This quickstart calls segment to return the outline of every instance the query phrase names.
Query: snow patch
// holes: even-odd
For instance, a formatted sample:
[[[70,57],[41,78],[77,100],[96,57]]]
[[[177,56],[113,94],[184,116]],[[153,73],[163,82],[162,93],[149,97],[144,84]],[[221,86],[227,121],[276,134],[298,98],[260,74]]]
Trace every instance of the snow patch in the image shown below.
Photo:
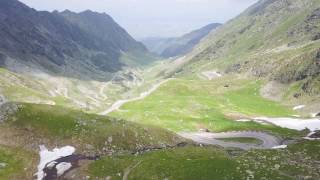
[[[243,119],[240,119],[235,121],[239,122],[251,122],[253,120]]]
[[[314,131],[320,129],[320,120],[315,118],[313,119],[306,119],[288,118],[274,118],[262,117],[254,118],[254,120],[258,122],[263,121],[276,125],[281,127],[291,129],[298,130],[300,131],[305,129],[306,128],[307,128],[312,131]]]
[[[45,174],[43,170],[46,166],[49,163],[60,158],[72,155],[75,151],[75,148],[71,146],[67,146],[60,148],[56,148],[51,151],[50,151],[43,145],[41,145],[39,154],[40,156],[40,162],[38,166],[38,172],[36,173],[37,177],[37,180],[42,180],[45,176]],[[68,166],[64,164],[60,166],[60,172],[62,172]],[[58,167],[59,165],[57,167],[58,172],[59,171]],[[54,166],[54,163],[53,164]]]
[[[205,71],[207,72],[202,72],[202,75],[206,77],[208,80],[212,80],[219,77],[223,77],[221,76],[223,75],[215,71]]]
[[[275,146],[271,148],[273,149],[283,149],[287,148],[287,145],[279,145],[281,146]]]
[[[299,105],[294,107],[293,106],[293,110],[297,110],[302,109],[306,107],[305,105]]]

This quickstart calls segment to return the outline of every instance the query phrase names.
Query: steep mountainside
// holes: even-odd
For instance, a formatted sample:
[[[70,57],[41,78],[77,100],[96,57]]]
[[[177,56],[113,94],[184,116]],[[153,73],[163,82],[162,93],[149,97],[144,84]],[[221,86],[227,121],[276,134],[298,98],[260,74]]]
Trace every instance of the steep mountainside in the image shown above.
[[[121,53],[125,53],[132,57],[132,59],[129,58],[128,61],[134,61],[130,64],[139,65],[147,64],[151,62],[153,58],[148,53],[146,47],[142,43],[138,42],[131,37],[126,31],[126,30],[121,27],[108,15],[104,13],[99,13],[93,12],[89,10],[79,13],[74,13],[67,10],[60,13],[57,13],[64,17],[74,25],[75,25],[85,32],[91,35],[91,39],[99,39],[105,46],[110,48]],[[120,59],[124,64],[129,63],[122,57]],[[105,59],[111,58],[106,56]],[[101,64],[99,61],[97,63]]]
[[[213,23],[201,28],[202,29],[195,30],[189,33],[177,38],[150,38],[146,39],[143,41],[146,46],[150,49],[150,51],[158,54],[164,57],[173,57],[186,54],[187,53],[191,51],[194,47],[196,45],[200,42],[200,40],[210,33],[213,30],[219,27],[221,24],[217,23]]]
[[[60,13],[56,11],[52,13],[44,11],[37,11],[16,0],[0,0],[0,105],[4,100],[9,101],[67,106],[71,108],[101,111],[105,109],[113,102],[132,89],[140,85],[144,80],[141,76],[141,70],[156,60],[143,45],[135,40],[107,14],[88,11],[77,13],[66,11]]]
[[[95,38],[99,38],[106,43],[110,44],[111,47],[119,49],[122,51],[129,51],[133,49],[144,51],[147,49],[141,44],[137,42],[121,27],[108,15],[104,13],[97,13],[89,10],[79,13],[75,13],[67,10],[59,13],[72,23],[76,25],[89,34],[90,34]]]
[[[189,54],[144,66],[152,61],[143,45],[137,42],[107,15],[88,11],[80,13],[64,12],[39,12],[24,5],[15,0],[0,0],[0,179],[36,179],[40,180],[77,179],[121,179],[125,180],[140,179],[200,180],[240,179],[315,180],[320,178],[320,122],[320,15],[320,0],[262,0],[237,17],[215,31],[203,30],[186,35],[179,45],[167,53],[177,53],[191,44],[201,42]],[[204,31],[210,35],[200,38]],[[280,99],[275,98],[282,92]]]
[[[109,16],[105,14],[101,14],[88,11],[78,14],[70,12],[65,12],[60,14],[56,12],[52,13],[34,10],[16,0],[2,0],[0,3],[0,65],[16,71],[30,71],[27,67],[51,73],[79,78],[83,78],[85,73],[89,77],[97,79],[105,79],[109,73],[113,73],[120,70],[128,64],[140,65],[147,62],[148,52],[142,44],[136,41]],[[140,61],[134,62],[138,59]]]
[[[289,91],[290,97],[297,97],[304,95],[318,96],[320,92],[320,1],[316,0],[305,1],[303,0],[261,0],[243,13],[206,37],[183,61],[182,66],[175,71],[186,75],[193,71],[194,75],[200,72],[213,69],[228,73],[247,73],[259,77],[264,77],[270,81],[276,81],[290,86]]]

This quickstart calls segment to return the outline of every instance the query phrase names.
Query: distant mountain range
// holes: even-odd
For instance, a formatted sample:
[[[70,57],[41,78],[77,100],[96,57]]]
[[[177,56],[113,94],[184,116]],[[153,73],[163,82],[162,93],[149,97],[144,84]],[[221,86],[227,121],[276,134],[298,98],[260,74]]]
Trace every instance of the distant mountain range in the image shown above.
[[[187,53],[191,51],[194,47],[196,45],[201,41],[201,39],[208,35],[211,31],[222,25],[218,23],[213,23],[206,26],[196,30],[177,38],[156,38],[158,37],[142,39],[142,41],[147,47],[150,51],[156,54],[166,58],[171,57],[179,56]]]
[[[92,77],[104,79],[106,75],[116,72],[127,66],[132,66],[143,65],[152,62],[153,58],[143,44],[135,40],[107,14],[88,11],[77,13],[66,11],[60,13],[56,11],[52,13],[44,11],[37,11],[16,0],[0,0],[0,66],[16,71],[20,71],[27,72],[33,69],[51,73],[74,77]]]

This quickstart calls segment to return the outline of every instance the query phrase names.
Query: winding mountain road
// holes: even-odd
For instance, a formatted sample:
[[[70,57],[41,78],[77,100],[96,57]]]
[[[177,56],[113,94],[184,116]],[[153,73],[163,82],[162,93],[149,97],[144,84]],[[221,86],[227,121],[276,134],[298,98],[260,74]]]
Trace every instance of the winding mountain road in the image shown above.
[[[242,132],[235,132],[213,133],[202,132],[192,133],[179,133],[179,135],[187,139],[189,139],[201,144],[212,145],[216,145],[221,146],[227,148],[231,147],[235,148],[239,148],[244,150],[255,149],[271,149],[274,147],[281,145],[281,140],[278,138],[267,133],[262,132],[248,131],[244,131]],[[218,140],[222,138],[255,138],[260,140],[264,143],[260,144],[252,144],[233,142],[227,142],[222,140]]]
[[[103,84],[100,88],[99,93],[103,100],[104,101],[108,99],[108,96],[105,96],[107,95],[103,92],[105,92],[105,88],[109,86],[111,83],[109,82],[105,84]]]
[[[180,136],[194,141],[201,144],[214,145],[222,146],[227,148],[230,147],[238,148],[246,150],[253,149],[270,149],[277,146],[281,145],[281,140],[274,136],[267,133],[262,132],[248,131],[241,132],[235,132],[213,133],[200,132],[196,133],[179,133]],[[166,79],[156,84],[151,88],[147,91],[142,93],[137,97],[129,99],[125,99],[116,101],[111,107],[104,111],[99,114],[102,115],[107,115],[112,112],[120,109],[123,105],[127,103],[144,99],[155,91],[162,85],[173,79]],[[263,144],[255,144],[235,142],[228,142],[218,139],[225,138],[253,138],[261,140]],[[220,77],[221,75],[215,72],[214,71],[214,76]]]
[[[152,86],[149,90],[144,92],[140,94],[140,96],[134,98],[121,100],[116,101],[111,107],[104,111],[98,114],[103,115],[107,115],[112,112],[120,109],[120,107],[129,102],[131,102],[141,100],[145,98],[155,91],[162,85],[167,82],[174,79],[170,78],[168,79],[166,79]]]

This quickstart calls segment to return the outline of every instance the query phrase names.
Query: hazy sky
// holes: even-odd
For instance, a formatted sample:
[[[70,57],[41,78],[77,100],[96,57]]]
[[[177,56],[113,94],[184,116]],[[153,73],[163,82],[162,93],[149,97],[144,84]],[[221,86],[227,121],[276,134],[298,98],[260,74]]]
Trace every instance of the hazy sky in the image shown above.
[[[178,36],[213,22],[218,22],[223,23],[237,15],[258,0],[20,0],[33,8],[40,10],[57,10],[61,11],[67,9],[78,12],[88,9],[95,11],[108,13],[110,15],[133,36],[139,39],[145,37],[165,37]]]

